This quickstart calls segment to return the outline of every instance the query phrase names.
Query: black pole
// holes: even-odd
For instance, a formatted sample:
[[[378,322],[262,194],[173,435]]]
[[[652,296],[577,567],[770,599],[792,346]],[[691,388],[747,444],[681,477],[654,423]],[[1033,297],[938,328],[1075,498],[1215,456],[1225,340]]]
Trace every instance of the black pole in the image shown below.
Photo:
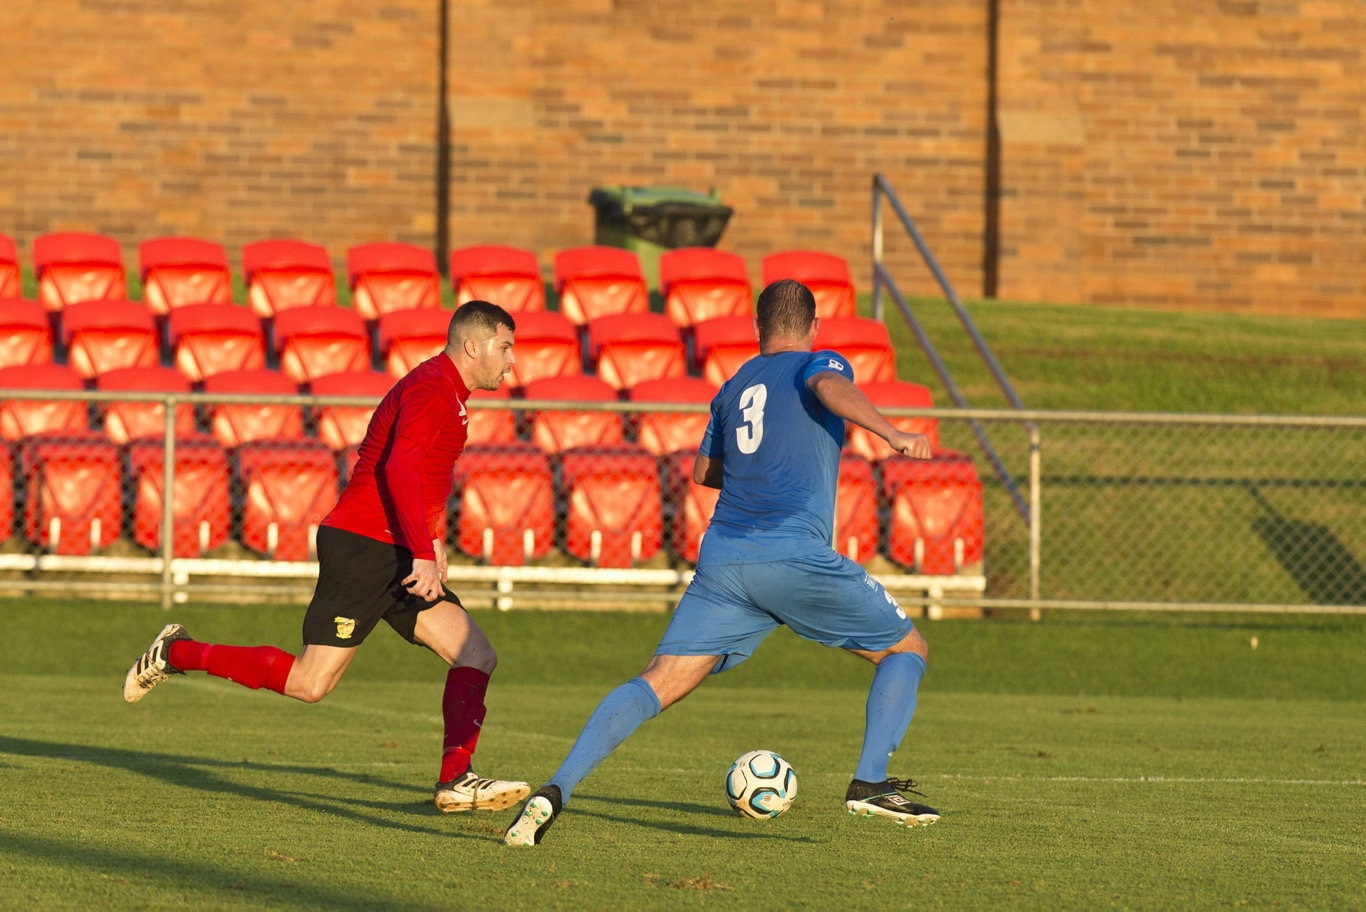
[[[1001,143],[998,119],[998,76],[999,0],[987,0],[987,53],[986,138],[984,183],[983,274],[983,297],[996,298],[999,282],[1001,170]]]
[[[439,25],[438,99],[436,190],[436,215],[435,256],[440,274],[448,279],[449,226],[450,146],[450,123],[448,105],[448,9],[447,0],[440,0]]]

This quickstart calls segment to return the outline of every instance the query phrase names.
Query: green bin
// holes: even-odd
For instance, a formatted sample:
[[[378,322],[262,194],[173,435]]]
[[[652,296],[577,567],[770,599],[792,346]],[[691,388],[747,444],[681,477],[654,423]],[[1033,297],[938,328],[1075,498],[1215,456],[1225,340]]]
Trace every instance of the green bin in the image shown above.
[[[665,250],[696,246],[715,247],[734,210],[722,204],[714,189],[709,195],[672,187],[619,187],[595,187],[587,201],[596,208],[595,244],[629,249],[638,255],[650,289],[659,289],[659,257]]]

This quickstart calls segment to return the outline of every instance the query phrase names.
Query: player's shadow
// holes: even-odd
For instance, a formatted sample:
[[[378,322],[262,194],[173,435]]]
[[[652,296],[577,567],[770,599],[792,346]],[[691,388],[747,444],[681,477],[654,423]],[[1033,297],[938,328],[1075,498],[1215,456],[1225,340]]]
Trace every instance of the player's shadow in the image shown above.
[[[243,907],[241,870],[215,861],[214,857],[192,852],[172,852],[128,841],[112,846],[75,835],[65,837],[59,833],[26,833],[9,831],[1,838],[8,863],[27,858],[69,877],[95,876],[147,884],[167,882],[181,886],[187,897],[183,902],[207,908]],[[277,874],[267,870],[253,871],[248,901],[262,908],[316,908],[334,910],[365,910],[408,907],[399,881],[373,877],[366,894],[358,895],[355,886],[334,886],[322,878],[293,877],[282,867]]]
[[[168,783],[209,793],[218,793],[294,807],[380,827],[414,833],[475,838],[476,834],[396,822],[367,812],[401,813],[408,816],[439,817],[439,813],[424,794],[426,813],[417,813],[421,807],[416,798],[401,803],[356,797],[355,791],[379,788],[415,792],[409,784],[397,783],[366,774],[350,773],[328,767],[266,764],[88,745],[40,741],[0,735],[0,763],[5,755],[75,760],[148,777],[160,784]],[[316,778],[330,786],[326,792],[307,791],[294,788],[273,788],[263,783],[275,774]],[[253,784],[245,784],[225,777],[219,771],[253,771]]]
[[[1366,570],[1327,525],[1288,519],[1269,503],[1255,484],[1249,483],[1246,487],[1249,495],[1265,513],[1253,520],[1252,526],[1282,567],[1313,604],[1366,604]]]
[[[724,818],[731,821],[738,819],[734,812],[719,806],[682,802],[635,799],[617,796],[584,795],[580,798],[612,806],[638,808],[651,812],[646,814],[609,813],[576,803],[570,813],[598,818],[620,824],[643,826],[675,834],[731,839],[759,839],[811,844],[818,842],[808,836],[793,836],[776,833],[771,829],[756,828],[749,832],[738,832],[730,828],[711,827],[700,824],[690,824],[658,817],[658,811],[681,812],[707,818]]]

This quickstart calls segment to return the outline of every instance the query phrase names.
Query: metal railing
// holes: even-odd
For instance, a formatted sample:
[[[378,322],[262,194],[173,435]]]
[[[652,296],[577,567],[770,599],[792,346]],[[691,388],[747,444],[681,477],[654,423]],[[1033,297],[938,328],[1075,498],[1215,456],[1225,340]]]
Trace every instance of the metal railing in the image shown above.
[[[956,606],[997,610],[1102,609],[1366,612],[1366,485],[1360,453],[1366,452],[1366,419],[983,409],[888,408],[887,415],[935,418],[944,449],[969,451],[980,430],[990,427],[1002,473],[980,472],[981,557],[956,561],[947,572],[924,572],[892,542],[907,506],[892,489],[887,458],[873,460],[870,476],[877,489],[875,545],[857,557],[907,605],[938,611]],[[166,606],[193,596],[307,599],[317,564],[307,559],[273,560],[262,554],[176,556],[173,549],[177,494],[175,418],[178,405],[247,404],[374,406],[372,398],[339,397],[72,392],[0,390],[4,404],[23,399],[82,401],[98,407],[113,402],[159,403],[166,408],[161,484],[171,506],[155,517],[154,547],[90,548],[86,554],[57,554],[12,519],[16,532],[0,555],[0,591],[10,594],[59,592],[158,598]],[[451,577],[462,597],[500,607],[576,605],[668,607],[691,578],[691,563],[666,554],[630,567],[595,566],[564,556],[512,566],[499,565],[452,549]],[[706,405],[507,400],[478,402],[473,409],[512,410],[524,420],[535,411],[615,412],[631,418],[658,412],[704,412]],[[1031,524],[1022,529],[1011,502],[1017,490],[1028,489]],[[125,475],[124,514],[137,493]],[[13,490],[25,487],[16,471]],[[567,507],[560,491],[555,510]]]

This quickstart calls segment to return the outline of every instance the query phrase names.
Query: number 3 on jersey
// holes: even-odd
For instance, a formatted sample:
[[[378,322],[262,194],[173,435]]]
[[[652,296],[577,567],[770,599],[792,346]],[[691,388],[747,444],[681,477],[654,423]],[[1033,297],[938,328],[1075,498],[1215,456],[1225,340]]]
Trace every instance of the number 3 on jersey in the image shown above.
[[[742,454],[754,454],[762,441],[763,433],[764,407],[766,403],[767,392],[765,384],[757,384],[744,389],[739,400],[739,406],[743,422],[736,430],[737,446]]]

